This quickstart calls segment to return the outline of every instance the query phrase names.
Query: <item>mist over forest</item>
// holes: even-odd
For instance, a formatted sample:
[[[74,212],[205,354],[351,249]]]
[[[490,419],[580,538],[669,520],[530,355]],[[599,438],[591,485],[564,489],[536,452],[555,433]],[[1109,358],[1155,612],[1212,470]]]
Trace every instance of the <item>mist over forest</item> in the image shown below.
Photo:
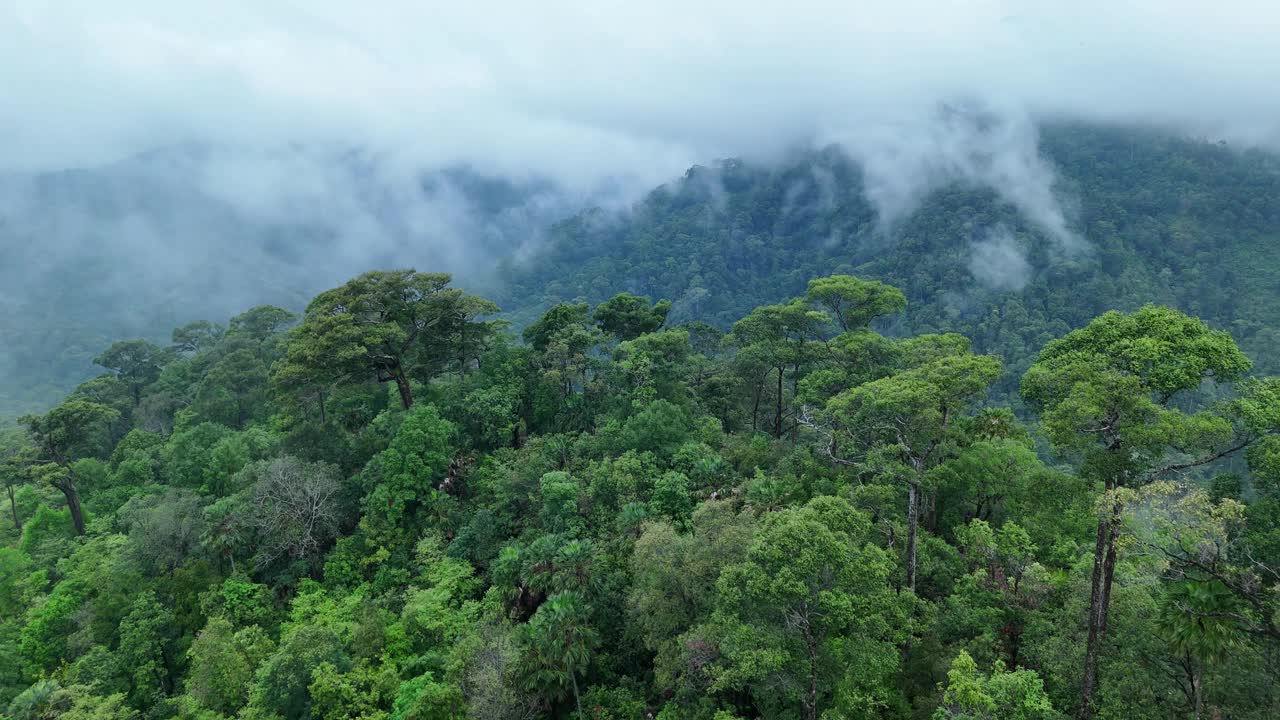
[[[1262,2],[967,2],[539,4],[172,3],[14,0],[0,17],[0,480],[0,720],[303,719],[840,720],[858,718],[1271,718],[1280,714],[1280,99],[1280,10]]]

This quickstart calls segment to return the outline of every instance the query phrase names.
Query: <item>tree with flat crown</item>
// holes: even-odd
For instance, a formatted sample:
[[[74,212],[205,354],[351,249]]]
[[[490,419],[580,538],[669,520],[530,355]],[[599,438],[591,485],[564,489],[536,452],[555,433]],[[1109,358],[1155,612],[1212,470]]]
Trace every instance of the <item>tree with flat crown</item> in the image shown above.
[[[480,336],[490,327],[476,318],[499,311],[494,304],[449,287],[451,276],[443,273],[421,273],[408,269],[365,273],[341,286],[320,294],[309,304],[302,323],[293,330],[285,356],[276,369],[276,382],[286,386],[304,385],[308,379],[322,378],[331,382],[347,382],[366,378],[395,383],[405,410],[414,403],[409,379],[421,365],[441,357],[456,358],[447,348],[460,342],[463,349],[475,346],[474,340],[457,341],[453,339]],[[428,376],[442,368],[429,367]]]
[[[1269,391],[1270,383],[1240,383],[1236,401],[1210,406],[1193,393],[1207,382],[1223,384],[1239,380],[1252,366],[1228,333],[1211,329],[1201,321],[1170,308],[1148,305],[1133,313],[1109,312],[1046,346],[1022,379],[1022,396],[1039,412],[1050,442],[1061,455],[1077,460],[1081,476],[1098,484],[1104,491],[1094,550],[1087,642],[1082,676],[1080,718],[1092,718],[1098,685],[1098,660],[1106,629],[1126,490],[1224,458],[1275,432],[1275,412],[1257,412],[1257,394]]]

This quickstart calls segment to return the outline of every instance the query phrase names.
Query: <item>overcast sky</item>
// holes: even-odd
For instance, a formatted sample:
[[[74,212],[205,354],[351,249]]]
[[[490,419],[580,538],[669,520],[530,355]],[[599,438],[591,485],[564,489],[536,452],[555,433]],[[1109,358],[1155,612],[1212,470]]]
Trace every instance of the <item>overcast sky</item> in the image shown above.
[[[940,101],[976,101],[1018,117],[1068,116],[1172,124],[1204,135],[1246,142],[1280,141],[1280,3],[1271,0],[944,0],[620,2],[487,2],[226,0],[178,3],[167,0],[7,0],[0,12],[0,168],[47,169],[104,162],[156,145],[188,141],[262,145],[300,142],[376,149],[416,168],[465,162],[503,173],[538,173],[589,186],[604,176],[626,174],[645,182],[669,177],[694,161],[741,154],[765,156],[794,145],[851,138],[892,145],[900,134],[918,131]]]

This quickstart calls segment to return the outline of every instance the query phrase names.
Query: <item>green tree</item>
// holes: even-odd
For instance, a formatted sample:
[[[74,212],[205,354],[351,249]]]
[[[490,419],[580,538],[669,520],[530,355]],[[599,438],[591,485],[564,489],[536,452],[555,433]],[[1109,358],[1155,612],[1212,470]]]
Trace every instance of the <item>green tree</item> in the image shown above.
[[[256,352],[247,348],[241,348],[228,353],[216,361],[209,369],[196,391],[195,406],[203,417],[240,429],[253,417],[254,411],[262,400],[268,381],[268,370]]]
[[[173,689],[170,680],[173,644],[177,638],[172,612],[159,604],[153,592],[146,592],[138,596],[120,625],[119,646],[116,655],[122,667],[126,668],[130,678],[129,698],[132,705],[141,710],[149,709]]]
[[[94,363],[110,370],[128,389],[135,407],[140,404],[142,390],[157,379],[163,366],[172,358],[169,351],[144,340],[138,339],[114,343],[94,359]]]
[[[295,321],[297,317],[294,313],[272,305],[264,305],[252,308],[232,318],[227,331],[227,335],[238,335],[257,342],[262,342]]]
[[[1062,717],[1053,707],[1043,687],[1042,681],[1033,670],[1021,669],[1009,671],[998,661],[989,676],[980,672],[972,657],[962,650],[953,662],[947,674],[948,679],[941,706],[934,713],[933,720],[1057,720]]]
[[[793,396],[803,373],[815,354],[814,340],[821,329],[829,320],[825,314],[812,309],[803,299],[795,299],[787,303],[758,307],[746,317],[734,324],[727,341],[740,348],[739,352],[754,359],[754,364],[768,371],[763,375],[756,373],[754,378],[753,429],[757,428],[760,398],[764,390],[763,384],[770,373],[775,377],[774,397],[775,405],[772,431],[775,438],[781,438],[787,428],[787,399],[785,383],[790,376]]]
[[[264,661],[258,670],[250,695],[252,707],[274,713],[288,720],[302,720],[309,717],[312,711],[312,699],[308,690],[316,678],[316,673],[326,667],[341,673],[347,672],[352,666],[351,660],[334,630],[326,626],[309,624],[294,627],[282,641],[276,652]]]
[[[102,405],[81,400],[69,399],[43,416],[26,416],[21,420],[27,427],[43,465],[35,467],[36,474],[59,490],[65,497],[76,534],[85,535],[85,524],[75,476],[70,463],[78,456],[90,455],[100,451],[101,432],[119,417],[119,412]]]
[[[1205,696],[1204,675],[1206,666],[1222,662],[1244,646],[1243,634],[1237,618],[1240,614],[1238,599],[1225,584],[1215,580],[1205,581],[1181,580],[1170,584],[1167,589],[1158,625],[1174,652],[1181,658],[1188,677],[1190,693],[1189,703],[1196,719],[1203,717]]]
[[[899,372],[843,391],[828,402],[823,416],[829,424],[827,455],[838,462],[862,466],[881,476],[907,485],[906,587],[916,590],[917,550],[922,489],[929,471],[947,459],[954,445],[953,427],[966,408],[980,398],[1000,373],[998,359],[969,353],[967,340],[956,336],[925,337],[910,341],[915,345],[910,354],[919,364]],[[945,348],[931,358],[930,346]]]
[[[478,336],[487,326],[474,320],[477,315],[497,312],[497,306],[468,296],[459,289],[448,287],[452,277],[446,274],[399,270],[366,273],[342,286],[320,294],[309,304],[302,323],[293,330],[282,364],[276,370],[277,380],[288,387],[313,376],[331,382],[361,381],[370,378],[380,382],[395,382],[405,410],[414,403],[409,375],[434,355],[455,354],[442,341],[468,327]]]
[[[188,652],[189,669],[186,681],[186,691],[200,702],[201,706],[225,715],[232,715],[248,701],[250,687],[254,677],[254,670],[273,650],[271,641],[256,624],[237,631],[229,620],[221,616],[213,616],[193,641]]]
[[[380,533],[402,528],[415,519],[417,512],[443,497],[438,485],[448,469],[451,456],[451,440],[457,428],[442,418],[434,405],[422,405],[412,409],[406,416],[389,447],[376,455],[360,474],[367,493],[364,501],[367,521]]]
[[[769,515],[754,538],[743,562],[725,568],[718,579],[720,648],[729,662],[715,673],[714,689],[750,691],[762,715],[773,715],[798,706],[804,719],[816,720],[830,703],[837,684],[857,689],[868,701],[883,703],[890,692],[876,677],[862,679],[849,676],[863,666],[880,666],[898,656],[884,621],[896,613],[887,582],[893,564],[884,551],[869,543],[870,520],[842,499],[826,497]]]
[[[175,329],[171,332],[171,351],[182,356],[194,355],[209,349],[218,343],[226,332],[222,326],[206,321],[196,321]]]
[[[636,296],[624,292],[613,297],[597,306],[592,318],[600,330],[623,341],[632,340],[644,334],[655,332],[662,327],[671,308],[670,301],[662,300],[651,306],[649,298]]]
[[[591,662],[592,654],[601,639],[590,624],[590,609],[581,595],[573,592],[563,592],[551,596],[542,604],[526,626],[522,638],[524,653],[522,660],[526,682],[531,690],[539,691],[551,702],[559,701],[567,690],[572,690],[579,718],[583,717],[578,681],[578,676],[586,672]]]
[[[824,310],[843,332],[852,332],[864,328],[877,318],[900,312],[906,307],[906,298],[899,289],[877,281],[869,281],[846,275],[836,275],[812,280],[808,284],[806,296],[808,302]]]
[[[1244,386],[1245,397],[1232,408],[1207,406],[1190,395],[1208,381],[1224,384],[1238,379],[1252,366],[1228,334],[1172,309],[1150,305],[1132,313],[1108,312],[1084,327],[1048,344],[1022,379],[1022,394],[1043,419],[1047,436],[1062,455],[1078,458],[1079,474],[1103,487],[1103,511],[1098,519],[1093,558],[1087,644],[1084,661],[1080,717],[1086,720],[1094,715],[1098,661],[1106,628],[1124,506],[1124,492],[1169,474],[1204,465],[1245,448],[1276,426],[1276,408],[1259,408],[1250,400],[1263,388]],[[1173,402],[1186,397],[1186,405],[1199,405],[1199,411],[1191,412]]]
[[[0,482],[4,483],[10,506],[14,530],[21,534],[22,522],[18,509],[16,497],[19,488],[31,481],[31,466],[36,462],[35,449],[28,444],[27,439],[20,432],[16,431],[0,433]]]

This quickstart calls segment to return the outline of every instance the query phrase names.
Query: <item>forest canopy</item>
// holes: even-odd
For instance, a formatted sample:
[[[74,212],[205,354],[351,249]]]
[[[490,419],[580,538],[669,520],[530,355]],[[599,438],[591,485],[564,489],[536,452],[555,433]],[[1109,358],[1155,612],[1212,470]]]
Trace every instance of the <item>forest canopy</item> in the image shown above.
[[[796,296],[748,308],[723,328],[677,315],[678,303],[624,292],[594,303],[556,302],[515,336],[493,302],[454,287],[449,275],[404,270],[370,272],[318,295],[302,314],[256,306],[223,325],[204,321],[173,330],[171,342],[115,341],[96,356],[103,373],[0,436],[0,465],[9,504],[0,525],[0,710],[9,718],[644,718],[706,720],[855,718],[1274,717],[1280,649],[1280,381],[1258,372],[1231,332],[1160,304],[1102,313],[1029,350],[1016,379],[1017,413],[1002,386],[1011,364],[959,332],[896,332],[912,293],[850,273],[810,277]]]

